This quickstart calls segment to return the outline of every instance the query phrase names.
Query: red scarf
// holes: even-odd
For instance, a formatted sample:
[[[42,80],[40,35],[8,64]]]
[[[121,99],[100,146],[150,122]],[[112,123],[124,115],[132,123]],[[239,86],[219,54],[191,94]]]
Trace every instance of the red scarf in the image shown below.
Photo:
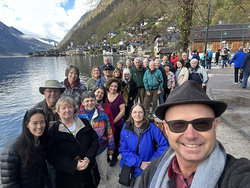
[[[75,87],[80,83],[80,79],[78,77],[77,79],[73,85],[71,86],[68,80],[68,77],[66,80],[66,85],[70,87],[71,89]]]

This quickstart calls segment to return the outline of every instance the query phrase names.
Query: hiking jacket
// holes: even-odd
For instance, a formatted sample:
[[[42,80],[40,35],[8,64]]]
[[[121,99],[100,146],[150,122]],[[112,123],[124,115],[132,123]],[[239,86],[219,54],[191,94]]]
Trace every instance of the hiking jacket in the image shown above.
[[[131,75],[131,79],[133,79],[136,83],[138,88],[144,88],[143,79],[143,78],[145,71],[146,71],[144,67],[140,66],[139,70],[136,69],[136,67],[132,67],[130,71]]]
[[[137,134],[134,131],[133,125],[131,124],[124,124],[121,134],[120,144],[119,151],[122,157],[121,161],[120,162],[120,167],[122,167],[124,163],[125,164],[130,167],[135,167],[134,171],[133,176],[136,177],[140,176],[143,171],[140,167],[142,161],[151,161],[156,158],[161,156],[168,147],[168,143],[165,137],[158,127],[157,127],[152,123],[151,123],[147,125],[142,125],[141,134],[138,138]],[[139,145],[138,155],[136,155],[136,151],[137,145],[139,140],[140,140]],[[154,147],[157,142],[157,149],[155,152]]]
[[[155,69],[153,72],[153,74],[149,68],[145,73],[143,77],[143,81],[144,85],[146,91],[158,89],[159,90],[161,90],[163,86],[163,77],[161,72],[159,69]],[[158,80],[158,79],[162,81],[160,83]]]
[[[108,149],[113,151],[115,148],[114,139],[111,127],[108,116],[105,113],[103,109],[99,107],[101,105],[97,104],[95,107],[95,110],[93,116],[91,120],[88,119],[88,112],[86,111],[84,107],[78,112],[77,111],[76,116],[82,119],[87,119],[89,120],[93,128],[96,132],[99,138],[99,147],[97,153],[97,155],[101,154],[108,146]]]
[[[84,84],[83,85],[80,81],[80,79],[75,82],[79,83],[77,84],[73,87],[71,88],[67,83],[67,78],[62,82],[59,83],[61,84],[66,88],[63,94],[61,95],[64,96],[68,96],[72,98],[76,103],[78,105],[78,109],[80,107],[81,103],[81,97],[82,93],[86,91],[87,89]]]
[[[240,51],[234,55],[229,64],[232,64],[234,61],[234,67],[239,68],[240,68],[244,60],[246,54],[242,51]]]

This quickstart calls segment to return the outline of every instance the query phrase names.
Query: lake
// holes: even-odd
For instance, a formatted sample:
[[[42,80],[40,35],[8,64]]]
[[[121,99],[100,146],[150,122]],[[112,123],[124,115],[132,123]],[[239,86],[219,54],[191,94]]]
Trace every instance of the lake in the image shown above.
[[[44,96],[40,94],[39,89],[40,86],[44,86],[46,80],[55,79],[62,82],[65,78],[65,69],[69,64],[76,65],[80,70],[80,78],[83,83],[85,83],[91,75],[91,70],[94,65],[99,66],[103,64],[103,56],[89,57],[91,56],[66,56],[64,57],[18,57],[0,58],[0,109],[2,109],[0,115],[0,125],[1,129],[0,140],[0,152],[7,143],[19,136],[21,129],[22,119],[25,113],[25,111],[44,99]],[[110,62],[115,66],[118,61],[122,59],[125,63],[125,57],[113,56],[115,57],[110,57]]]

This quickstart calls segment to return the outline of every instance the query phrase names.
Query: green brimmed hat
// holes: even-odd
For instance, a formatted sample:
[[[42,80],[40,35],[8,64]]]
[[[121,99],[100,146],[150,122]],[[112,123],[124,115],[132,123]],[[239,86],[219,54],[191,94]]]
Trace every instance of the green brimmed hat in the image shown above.
[[[50,89],[60,89],[61,94],[62,93],[65,91],[65,87],[62,87],[60,83],[58,82],[60,81],[54,80],[48,80],[45,82],[45,86],[43,87],[39,87],[39,89],[40,93],[44,95],[44,90],[49,88]]]

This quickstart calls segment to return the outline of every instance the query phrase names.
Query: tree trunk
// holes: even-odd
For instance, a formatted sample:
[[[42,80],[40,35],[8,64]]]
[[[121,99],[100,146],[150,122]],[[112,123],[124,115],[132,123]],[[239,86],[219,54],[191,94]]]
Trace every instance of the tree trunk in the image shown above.
[[[181,9],[182,17],[180,27],[180,38],[181,50],[184,51],[182,52],[187,51],[190,40],[189,36],[190,36],[192,25],[192,20],[194,5],[194,0],[183,0],[181,4]]]

